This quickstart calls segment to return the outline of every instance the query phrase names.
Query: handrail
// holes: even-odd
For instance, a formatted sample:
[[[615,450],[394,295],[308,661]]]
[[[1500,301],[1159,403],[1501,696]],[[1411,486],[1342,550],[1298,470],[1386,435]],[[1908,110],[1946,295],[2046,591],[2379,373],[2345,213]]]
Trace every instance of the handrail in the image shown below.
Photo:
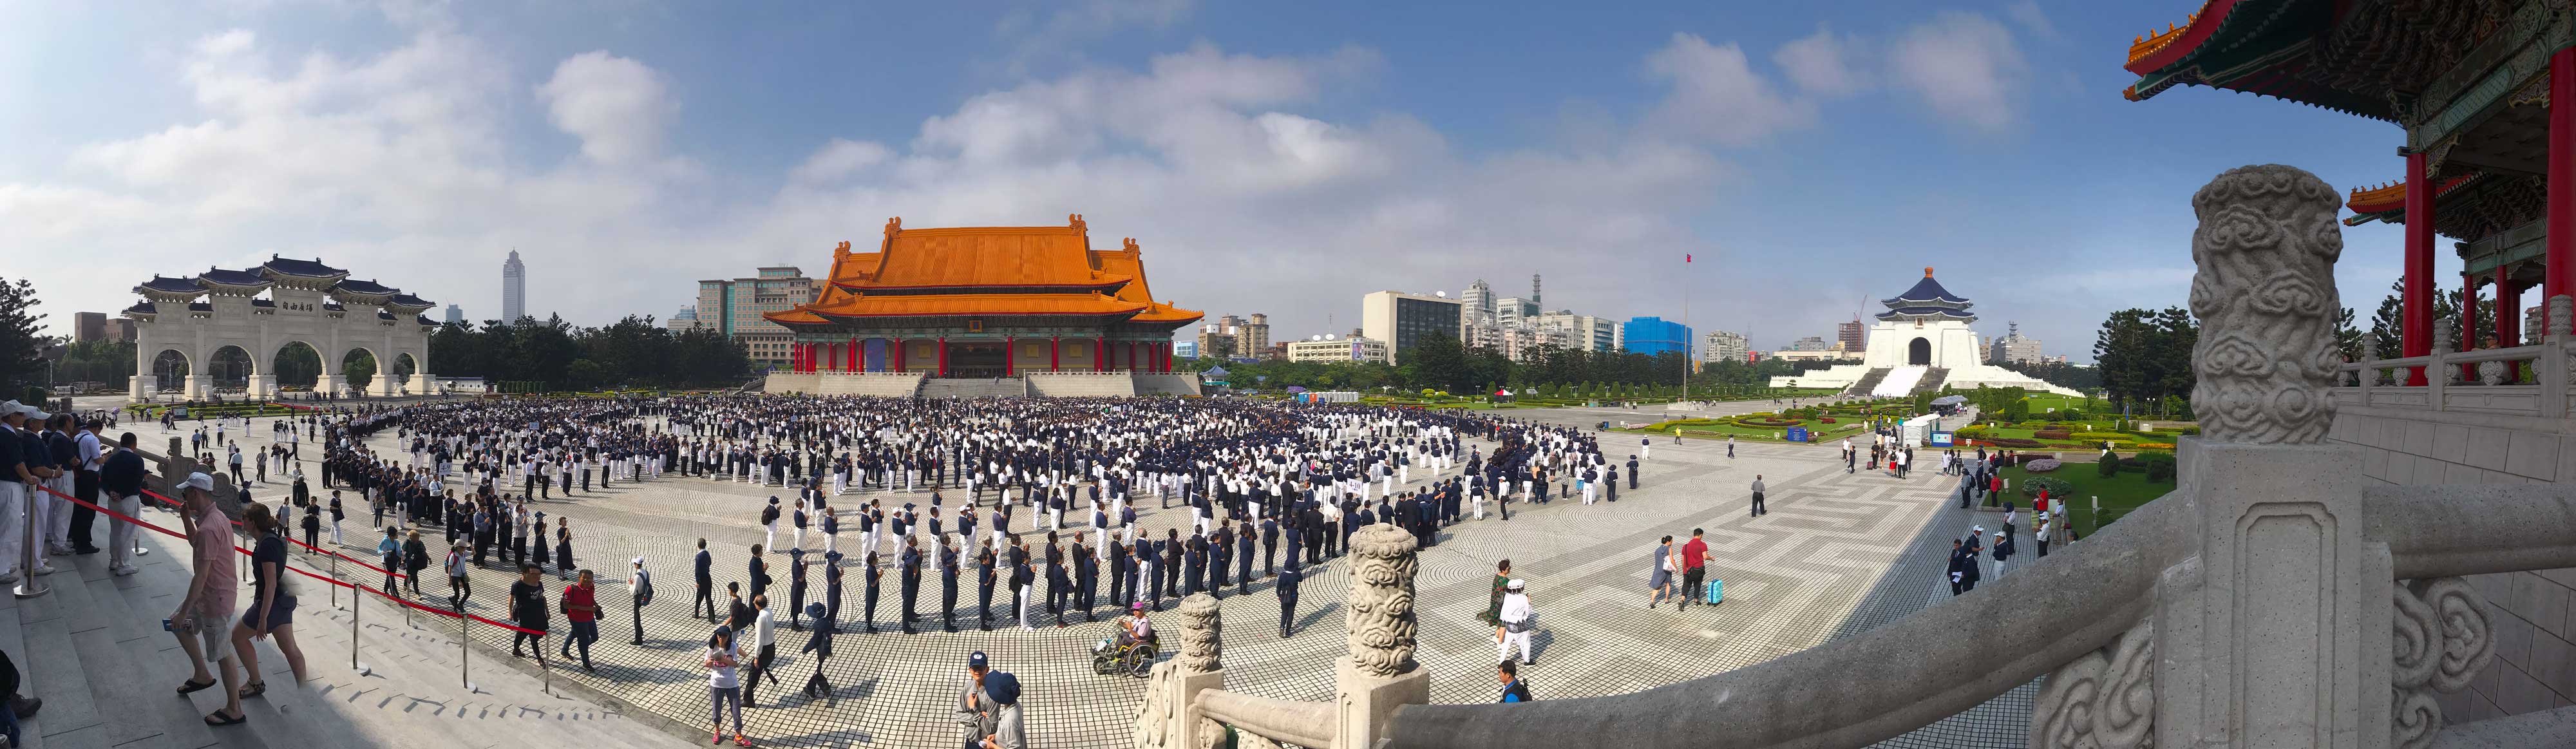
[[[2576,486],[2559,484],[2459,485],[2366,488],[2362,498],[2366,512],[2366,537],[2388,543],[2398,579],[2420,579],[2576,567],[2576,506]]]
[[[1848,639],[1731,672],[1625,695],[1500,705],[1410,705],[1400,709],[1389,727],[1390,746],[1654,746],[1650,737],[1692,735],[1700,747],[1836,747],[1865,745],[1896,736],[1979,705],[2101,647],[2146,617],[2154,604],[2152,592],[2165,569],[2191,555],[2189,524],[2197,520],[2197,503],[2179,492],[2141,508],[2086,540],[2084,552],[2025,567],[1969,593]],[[1925,642],[1957,642],[1960,632],[1979,633],[1968,645],[1927,649]]]
[[[1198,717],[1214,720],[1263,737],[1310,747],[1331,747],[1335,739],[1333,706],[1329,703],[1290,701],[1251,695],[1219,689],[1209,689],[1199,693],[1196,699]]]

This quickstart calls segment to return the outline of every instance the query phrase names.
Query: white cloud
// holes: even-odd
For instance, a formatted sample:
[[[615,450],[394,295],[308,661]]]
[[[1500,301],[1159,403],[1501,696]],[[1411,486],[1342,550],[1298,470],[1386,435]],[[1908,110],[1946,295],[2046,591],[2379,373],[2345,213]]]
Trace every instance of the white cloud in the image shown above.
[[[1849,59],[1861,46],[1848,37],[1840,37],[1821,26],[1815,34],[1792,41],[1775,52],[1773,59],[1791,81],[1803,91],[1815,96],[1840,96],[1854,93],[1868,86],[1868,82]]]
[[[1940,117],[1967,128],[1989,132],[2006,130],[2018,121],[2018,93],[2027,75],[2027,65],[2008,28],[1981,15],[1951,11],[1904,31],[1895,42],[1890,61],[1893,75]]]
[[[2048,18],[2035,0],[2021,0],[2007,7],[2006,12],[2009,18],[2033,35],[2044,40],[2055,41],[2063,38],[2061,33]]]
[[[658,75],[640,62],[594,50],[561,61],[550,80],[536,88],[537,95],[548,104],[551,123],[581,140],[583,155],[606,166],[641,163],[658,155],[667,120],[679,107],[668,95]]]
[[[1783,96],[1774,86],[1751,69],[1743,49],[1734,43],[1712,45],[1697,35],[1677,32],[1667,46],[1651,55],[1645,64],[1652,75],[1672,81],[1673,89],[1649,116],[1649,125],[1659,131],[1736,146],[1751,144],[1779,131],[1806,125],[1816,120],[1816,110],[1811,103]]]
[[[834,138],[791,172],[790,179],[798,183],[825,183],[837,181],[885,162],[893,156],[893,152],[882,144],[870,141],[852,141],[840,138]]]

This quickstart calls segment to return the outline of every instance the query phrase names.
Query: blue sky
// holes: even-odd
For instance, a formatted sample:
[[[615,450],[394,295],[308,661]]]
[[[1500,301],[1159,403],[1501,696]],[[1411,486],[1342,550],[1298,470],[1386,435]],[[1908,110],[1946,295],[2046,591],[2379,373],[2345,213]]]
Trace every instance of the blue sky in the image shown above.
[[[785,261],[820,273],[837,241],[871,242],[890,215],[911,226],[1054,224],[1082,212],[1099,243],[1138,238],[1159,296],[1214,315],[1268,312],[1277,338],[1347,330],[1363,293],[1384,288],[1453,292],[1482,277],[1508,295],[1544,273],[1547,306],[1586,314],[1679,316],[1686,286],[1693,327],[1742,330],[1761,348],[1779,347],[1909,286],[1927,264],[1985,315],[1979,329],[1999,336],[2007,321],[2080,361],[2110,309],[2181,304],[2189,281],[2189,194],[2214,174],[2245,163],[2291,163],[2344,188],[2400,177],[2398,127],[2266,98],[2194,88],[2127,103],[2122,62],[2132,37],[2194,11],[2191,0],[1954,2],[1638,3],[1605,8],[1547,3],[964,2],[904,4],[383,3],[246,0],[198,5],[0,1],[0,181],[0,243],[0,276],[34,277],[60,331],[75,310],[120,310],[144,277],[255,263],[273,253],[320,258],[485,318],[497,314],[500,259],[515,246],[530,264],[532,309],[595,325],[632,312],[665,317],[694,298],[694,282]],[[2374,224],[2350,230],[2338,274],[2345,303],[2367,314],[2399,271],[2398,230]]]

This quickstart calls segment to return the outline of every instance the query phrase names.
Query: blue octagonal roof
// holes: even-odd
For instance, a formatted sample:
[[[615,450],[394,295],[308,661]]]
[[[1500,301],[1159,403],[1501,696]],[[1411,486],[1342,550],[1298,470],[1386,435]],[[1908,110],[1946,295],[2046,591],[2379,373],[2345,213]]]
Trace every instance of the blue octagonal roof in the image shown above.
[[[1968,303],[1968,299],[1954,295],[1946,290],[1932,275],[1932,269],[1927,267],[1923,278],[1910,289],[1894,298],[1882,301],[1890,307],[1904,306],[1900,302],[1945,302],[1957,304]]]

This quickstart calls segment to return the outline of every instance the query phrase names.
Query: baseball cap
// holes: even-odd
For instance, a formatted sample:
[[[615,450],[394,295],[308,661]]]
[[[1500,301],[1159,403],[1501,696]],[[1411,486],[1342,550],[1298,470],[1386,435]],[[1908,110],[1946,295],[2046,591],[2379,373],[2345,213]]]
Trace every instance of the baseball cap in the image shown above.
[[[979,668],[986,667],[988,661],[986,653],[982,651],[973,651],[967,658],[967,666],[970,668]]]
[[[213,491],[213,479],[208,474],[201,472],[193,472],[182,483],[182,488],[193,488],[203,491]]]
[[[1524,581],[1520,579],[1511,579],[1507,585],[1507,590],[1522,590],[1524,587]]]

